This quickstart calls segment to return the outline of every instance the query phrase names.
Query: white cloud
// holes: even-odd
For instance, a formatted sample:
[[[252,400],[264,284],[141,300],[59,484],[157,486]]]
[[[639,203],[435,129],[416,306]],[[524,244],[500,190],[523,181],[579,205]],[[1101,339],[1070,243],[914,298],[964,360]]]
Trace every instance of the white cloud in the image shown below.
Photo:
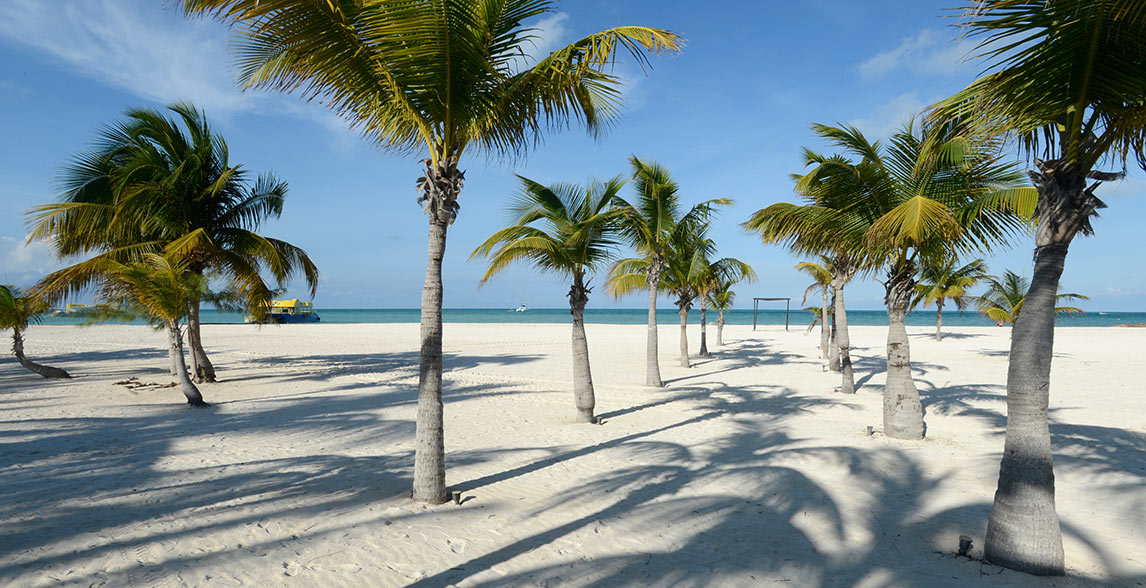
[[[934,29],[926,29],[913,36],[907,37],[896,48],[879,53],[859,64],[856,68],[861,77],[867,80],[874,80],[902,70],[919,75],[932,76],[947,76],[960,73],[968,67],[963,63],[977,43],[964,39],[951,40],[949,36]]]
[[[893,132],[898,130],[913,117],[918,116],[926,106],[914,93],[907,93],[899,96],[882,106],[870,117],[852,119],[849,123],[857,128],[872,141],[885,138]]]
[[[21,285],[27,285],[37,280],[45,274],[62,266],[55,258],[48,246],[42,242],[34,242],[27,244],[25,239],[0,235],[0,282]]]

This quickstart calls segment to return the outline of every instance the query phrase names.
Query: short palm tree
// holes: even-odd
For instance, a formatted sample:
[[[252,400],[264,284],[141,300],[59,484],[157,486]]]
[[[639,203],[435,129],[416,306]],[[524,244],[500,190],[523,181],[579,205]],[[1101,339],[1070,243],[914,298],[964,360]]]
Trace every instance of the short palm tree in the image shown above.
[[[998,485],[984,546],[986,560],[1037,575],[1063,575],[1065,568],[1061,532],[1054,506],[1053,460],[1047,418],[1055,311],[1059,283],[1069,245],[1077,234],[1093,234],[1091,219],[1105,204],[1094,194],[1100,183],[1124,176],[1095,169],[1103,161],[1124,167],[1131,156],[1146,168],[1146,27],[1146,4],[1116,0],[1057,0],[1053,2],[1019,2],[1015,0],[979,0],[967,3],[965,29],[982,40],[977,54],[987,61],[984,75],[960,92],[935,107],[936,120],[965,120],[974,132],[1014,139],[1022,151],[1033,158],[1036,169],[1028,171],[1038,191],[1035,265],[1022,319],[1016,322],[1012,336],[1008,377],[1008,422]]]
[[[698,259],[699,268],[694,273],[696,279],[695,288],[700,311],[700,339],[699,356],[710,356],[707,345],[707,311],[712,292],[726,284],[734,284],[741,281],[756,282],[757,276],[753,269],[746,263],[735,258],[728,257],[705,263],[705,259]]]
[[[1001,163],[992,154],[993,144],[979,144],[955,133],[953,127],[930,126],[917,130],[910,124],[892,136],[886,148],[870,141],[854,127],[813,126],[818,135],[859,161],[840,156],[826,157],[809,153],[805,157],[815,167],[800,179],[796,190],[813,196],[812,204],[787,211],[785,232],[804,234],[820,251],[841,243],[847,246],[846,252],[864,259],[866,267],[886,271],[885,298],[890,322],[887,343],[888,370],[884,392],[884,433],[893,438],[920,439],[924,433],[922,406],[911,373],[909,345],[904,320],[915,291],[915,276],[919,265],[966,250],[987,250],[1024,228],[1023,216],[1014,212],[1033,205],[1034,189],[1021,187],[1021,176],[1013,166]]]
[[[718,318],[716,322],[717,329],[716,334],[716,346],[723,346],[723,340],[722,336],[725,323],[725,312],[732,309],[735,299],[735,292],[731,289],[735,285],[732,281],[726,280],[719,281],[708,296],[708,304],[714,309],[718,311]]]
[[[475,249],[471,257],[491,257],[490,264],[482,280],[483,284],[514,261],[525,261],[542,271],[570,277],[572,282],[568,295],[573,324],[572,343],[574,396],[577,422],[594,422],[595,400],[587,342],[584,326],[584,312],[591,290],[589,286],[590,273],[598,269],[610,259],[618,243],[617,210],[610,207],[625,182],[620,177],[604,182],[592,182],[586,189],[569,183],[546,186],[520,176],[521,190],[510,210],[513,220],[511,225],[496,232]]]
[[[442,378],[441,325],[442,292],[441,269],[447,230],[457,216],[464,173],[458,166],[467,150],[479,150],[493,156],[514,156],[535,145],[547,129],[563,128],[571,119],[583,122],[591,133],[600,133],[619,118],[622,80],[606,71],[623,51],[644,67],[648,60],[646,53],[678,49],[682,40],[673,32],[648,27],[620,26],[586,36],[539,59],[532,67],[521,67],[521,57],[529,53],[537,36],[525,22],[556,10],[555,0],[428,0],[402,3],[377,0],[312,1],[180,0],[187,14],[211,14],[226,22],[242,25],[238,76],[244,86],[298,93],[310,99],[317,97],[379,145],[398,152],[426,154],[424,173],[416,184],[429,223],[428,264],[422,301],[421,356],[413,499],[438,504],[446,500],[441,382]]]
[[[168,251],[178,255],[195,275],[220,275],[243,298],[248,309],[256,314],[263,310],[271,291],[261,275],[267,272],[280,286],[296,274],[303,275],[313,295],[318,283],[318,271],[305,252],[295,245],[255,233],[264,220],[281,216],[288,185],[267,173],[250,182],[243,166],[229,164],[227,143],[212,129],[204,113],[189,104],[177,103],[168,109],[177,116],[172,119],[153,109],[128,110],[126,120],[104,128],[96,148],[80,155],[63,171],[61,201],[31,210],[32,238],[47,240],[61,257],[95,252],[97,256],[49,275],[38,286],[37,291],[52,300],[89,286],[106,260],[128,263],[141,260],[143,254]],[[200,295],[193,293],[189,300],[187,331],[197,380],[215,381],[215,370],[202,346],[199,317]]]
[[[1031,283],[1027,278],[1008,270],[999,278],[987,275],[988,291],[973,300],[978,311],[1001,326],[1006,325],[1015,325],[1022,309],[1025,305],[1027,294]],[[1066,316],[1085,313],[1079,308],[1070,306],[1056,306],[1054,310],[1057,316]],[[1058,293],[1055,301],[1088,300],[1087,296],[1074,293]]]
[[[919,280],[915,287],[915,297],[912,303],[912,308],[921,303],[927,305],[935,304],[937,308],[936,341],[942,341],[942,332],[943,308],[947,300],[953,302],[958,310],[962,311],[968,306],[969,300],[966,292],[987,277],[987,269],[983,259],[977,259],[957,268],[955,258],[947,257],[924,266],[921,271]]]
[[[13,339],[12,350],[19,363],[24,367],[46,378],[70,378],[69,374],[63,369],[42,365],[29,360],[24,353],[24,342],[23,333],[28,327],[30,323],[36,321],[40,315],[48,310],[47,305],[37,298],[21,294],[15,287],[0,284],[0,329],[13,329]]]
[[[624,238],[640,257],[618,260],[610,270],[606,286],[614,297],[619,297],[641,290],[649,291],[649,307],[646,344],[646,386],[664,387],[659,368],[656,311],[657,296],[666,289],[664,284],[670,258],[675,255],[674,246],[688,241],[685,237],[706,223],[715,206],[730,204],[728,199],[713,199],[697,204],[686,212],[681,211],[678,184],[672,180],[669,170],[654,162],[646,162],[634,156],[629,159],[633,169],[633,183],[637,196],[630,202],[618,197],[616,203],[621,212],[621,227]],[[682,353],[682,363],[687,364],[687,348]],[[681,300],[678,296],[678,310]]]
[[[172,351],[171,356],[175,357],[178,379],[189,406],[197,408],[208,407],[199,390],[190,378],[183,353],[182,321],[187,316],[189,305],[196,294],[202,287],[203,278],[190,269],[189,265],[176,254],[161,255],[149,253],[143,255],[140,261],[123,264],[110,260],[104,260],[99,270],[100,290],[99,296],[113,306],[127,306],[144,311],[152,318],[162,323],[168,332],[168,338]]]
[[[832,283],[831,260],[825,256],[821,256],[821,263],[807,262],[798,263],[795,268],[809,275],[813,280],[812,284],[808,286],[803,295],[802,303],[806,302],[808,295],[818,289],[822,298],[822,302],[812,326],[819,322],[821,329],[821,358],[828,359],[832,357],[830,350],[831,346],[831,329],[829,325],[831,318],[831,313],[829,305],[829,295]],[[838,362],[828,361],[832,371],[838,371]]]

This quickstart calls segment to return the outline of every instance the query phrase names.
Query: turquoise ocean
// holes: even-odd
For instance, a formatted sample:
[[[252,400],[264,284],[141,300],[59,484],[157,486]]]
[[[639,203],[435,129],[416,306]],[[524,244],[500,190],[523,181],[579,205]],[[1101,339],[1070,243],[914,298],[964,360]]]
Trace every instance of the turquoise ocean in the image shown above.
[[[567,309],[531,309],[518,313],[511,309],[444,309],[443,321],[449,323],[568,323],[571,315]],[[420,319],[420,309],[319,309],[321,323],[345,324],[364,323],[417,323]],[[1146,312],[1090,312],[1082,316],[1059,318],[1058,325],[1064,327],[1087,326],[1114,326],[1133,323],[1146,323]],[[589,309],[585,310],[585,322],[597,324],[647,324],[648,309]],[[992,326],[992,322],[973,312],[948,311],[943,316],[944,326]],[[849,325],[875,326],[887,325],[887,311],[857,310],[848,312]],[[201,319],[204,324],[232,324],[244,322],[242,314],[203,309]],[[785,325],[785,310],[760,309],[757,319],[759,325]],[[741,325],[753,325],[753,311],[749,309],[737,309],[725,313],[726,324]],[[908,314],[907,324],[914,326],[934,325],[936,314],[934,310],[926,311],[921,310]],[[806,327],[812,321],[812,313],[793,309],[788,318],[792,328]],[[679,316],[674,309],[658,309],[657,323],[669,325],[679,324]],[[80,324],[82,319],[45,316],[42,324]],[[697,324],[701,314],[695,308],[689,315],[689,323]],[[714,323],[717,317],[716,312],[709,311],[708,320]]]

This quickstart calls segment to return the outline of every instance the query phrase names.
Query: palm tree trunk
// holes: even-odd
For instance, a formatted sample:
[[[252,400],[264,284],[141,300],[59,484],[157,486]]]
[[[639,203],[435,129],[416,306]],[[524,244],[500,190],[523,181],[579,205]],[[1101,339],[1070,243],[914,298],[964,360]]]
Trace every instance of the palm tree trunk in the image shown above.
[[[687,319],[689,312],[689,308],[683,305],[677,310],[681,320],[680,327],[680,366],[686,368],[690,368],[687,337]]]
[[[1036,575],[1063,575],[1065,568],[1061,531],[1055,507],[1053,460],[1048,421],[1050,375],[1053,353],[1055,308],[1059,283],[1069,246],[1076,233],[1093,233],[1089,218],[1104,204],[1092,195],[1097,183],[1087,188],[1085,176],[1070,173],[1060,161],[1037,162],[1039,170],[1028,172],[1038,192],[1035,266],[1029,290],[1012,331],[1007,386],[1007,428],[997,490],[987,528],[984,553],[987,561]]]
[[[844,394],[855,394],[854,374],[850,356],[850,341],[848,330],[843,289],[848,277],[845,273],[833,278],[834,302],[833,321],[835,325],[836,343],[835,348],[838,354],[839,368],[841,375],[841,383],[840,392]]]
[[[587,341],[583,316],[590,289],[586,288],[581,275],[577,273],[568,295],[573,318],[572,337],[573,377],[576,412],[576,423],[591,423],[595,421],[594,414],[595,400]]]
[[[700,298],[700,346],[698,355],[704,357],[710,356],[707,346],[706,339],[706,326],[707,328],[706,313],[707,309],[706,300],[707,296],[703,295]]]
[[[723,346],[722,333],[725,324],[724,313],[724,309],[720,308],[718,314],[716,337],[716,342],[717,346]]]
[[[886,288],[886,300],[890,324],[887,341],[887,369],[883,408],[884,435],[899,439],[923,439],[924,427],[922,409],[918,392],[913,380],[911,371],[909,342],[905,326],[905,317],[914,289],[914,269],[909,263],[894,269],[889,277]]]
[[[650,261],[647,279],[649,290],[649,307],[646,350],[646,386],[657,387],[664,387],[659,369],[658,352],[658,337],[656,311],[657,297],[661,276],[661,263],[658,257],[654,256]]]
[[[24,354],[22,331],[18,325],[13,328],[13,352],[20,365],[33,372],[46,378],[53,379],[63,379],[70,378],[70,375],[63,369],[38,364],[26,358]]]
[[[169,341],[168,349],[169,369],[170,375],[174,376],[178,376],[179,372],[178,365],[178,361],[176,353],[176,347],[171,329],[167,329],[167,333]]]
[[[829,303],[828,286],[821,287],[822,297],[821,324],[821,358],[830,359],[831,354],[829,350],[830,344],[830,332],[832,327],[829,323]]]
[[[434,504],[444,503],[447,499],[445,480],[444,427],[442,393],[443,358],[442,353],[442,310],[443,302],[442,261],[445,253],[447,230],[456,217],[458,207],[457,200],[465,174],[457,169],[458,156],[452,155],[435,166],[431,160],[425,160],[426,170],[418,182],[419,198],[429,219],[428,261],[421,303],[421,343],[418,404],[416,422],[414,478],[412,496],[416,501]]]
[[[937,311],[936,334],[936,341],[942,341],[942,333],[941,331],[943,322],[942,319],[943,304],[944,304],[943,298],[938,298],[936,302],[937,302]]]
[[[173,354],[177,359],[177,369],[181,390],[187,399],[188,406],[198,408],[204,408],[210,406],[204,400],[199,390],[190,378],[183,353],[182,336],[178,323],[170,322],[168,326],[169,338]]]
[[[216,382],[216,372],[202,345],[200,326],[200,301],[197,295],[188,303],[188,334],[193,368],[196,380],[200,382]]]
[[[838,290],[834,278],[831,287],[831,301],[832,311],[830,315],[830,332],[829,336],[830,340],[828,348],[828,367],[830,371],[841,372],[840,359],[839,334],[840,327],[836,310],[837,299],[838,301],[842,295],[842,285]],[[846,315],[843,323],[846,328]]]

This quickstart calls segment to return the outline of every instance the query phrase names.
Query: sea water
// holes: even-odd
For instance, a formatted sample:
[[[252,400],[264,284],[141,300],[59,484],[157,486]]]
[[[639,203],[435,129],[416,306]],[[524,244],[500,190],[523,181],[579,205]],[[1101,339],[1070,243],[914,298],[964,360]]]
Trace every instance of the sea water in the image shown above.
[[[534,324],[571,322],[570,311],[566,309],[530,309],[521,313],[511,309],[443,309],[443,321],[449,323],[517,323]],[[318,309],[322,324],[385,323],[419,323],[420,309]],[[1146,323],[1146,312],[1090,312],[1081,316],[1059,317],[1057,324],[1064,327],[1085,326],[1116,326],[1121,324]],[[586,324],[647,324],[648,309],[588,309],[584,310]],[[806,328],[813,319],[812,313],[795,309],[786,314],[784,310],[762,310],[755,315],[756,324],[764,326],[789,325],[790,329]],[[994,322],[974,312],[945,311],[943,317],[944,327],[975,326],[992,326]],[[882,310],[850,310],[847,314],[849,325],[878,326],[887,325],[887,312]],[[203,308],[200,320],[205,324],[232,324],[245,322],[242,314]],[[751,309],[737,309],[725,312],[725,323],[733,325],[752,325],[755,320]],[[936,311],[918,310],[907,315],[906,324],[913,326],[934,326],[936,319]],[[679,324],[680,318],[674,308],[657,310],[657,324]],[[80,324],[84,319],[45,316],[42,324]],[[700,311],[694,308],[688,315],[689,324],[697,324],[700,319]],[[708,310],[708,322],[715,325],[717,311]],[[305,327],[306,323],[291,326]]]

